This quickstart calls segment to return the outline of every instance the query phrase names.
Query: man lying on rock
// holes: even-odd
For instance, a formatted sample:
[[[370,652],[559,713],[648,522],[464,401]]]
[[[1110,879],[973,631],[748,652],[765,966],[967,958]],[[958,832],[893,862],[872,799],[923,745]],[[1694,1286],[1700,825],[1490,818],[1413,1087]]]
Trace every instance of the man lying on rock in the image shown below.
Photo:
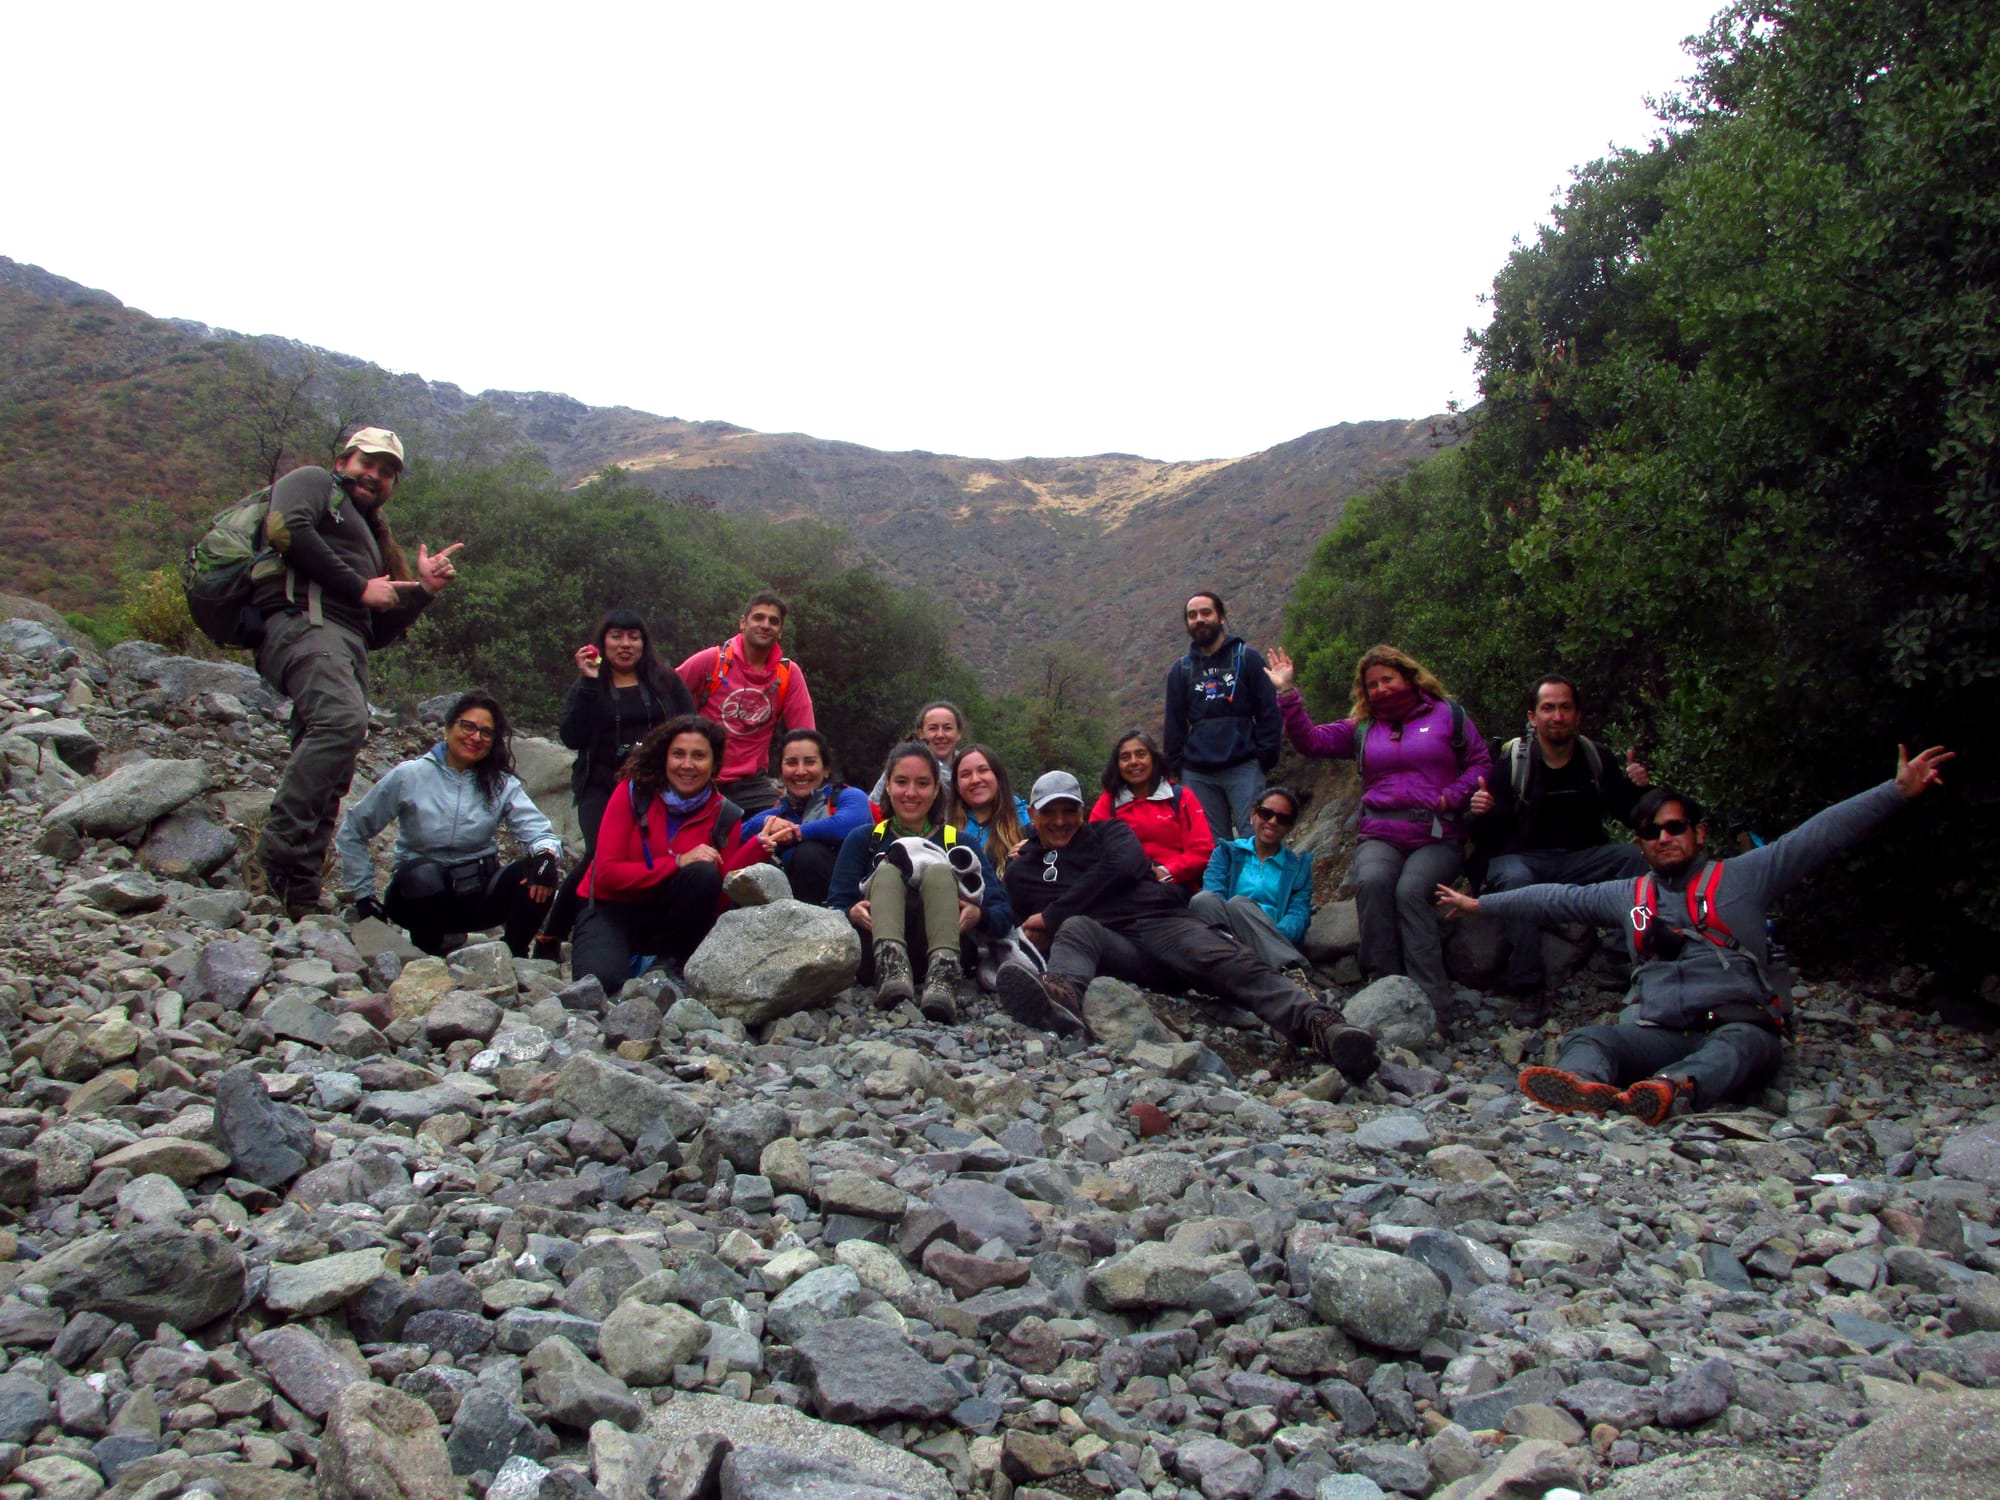
[[[1615,1025],[1591,1025],[1565,1038],[1555,1067],[1527,1067],[1519,1086],[1534,1101],[1557,1112],[1623,1113],[1654,1126],[1677,1114],[1741,1099],[1776,1074],[1791,1013],[1790,995],[1770,972],[1766,922],[1769,908],[1798,882],[1859,842],[1901,807],[1941,781],[1939,768],[1956,754],[1935,746],[1911,758],[1900,745],[1895,778],[1819,813],[1776,841],[1728,860],[1708,859],[1702,809],[1694,799],[1668,787],[1654,787],[1632,810],[1647,868],[1640,876],[1578,887],[1546,884],[1475,898],[1447,886],[1436,887],[1438,907],[1447,917],[1469,912],[1625,926],[1635,966],[1630,1002]]]
[[[1348,1025],[1342,1012],[1261,960],[1229,934],[1211,927],[1189,910],[1185,889],[1159,880],[1135,833],[1120,819],[1084,823],[1081,787],[1071,773],[1051,770],[1035,781],[1030,799],[1033,834],[1009,859],[1003,881],[1022,933],[1050,955],[1046,977],[1010,963],[999,970],[999,998],[1009,1014],[1026,1025],[1065,1034],[1086,1033],[1081,996],[1099,972],[1156,989],[1179,990],[1197,986],[1251,1011],[1293,1045],[1322,1057],[1352,1082],[1366,1081],[1380,1065],[1374,1040],[1365,1030]]]

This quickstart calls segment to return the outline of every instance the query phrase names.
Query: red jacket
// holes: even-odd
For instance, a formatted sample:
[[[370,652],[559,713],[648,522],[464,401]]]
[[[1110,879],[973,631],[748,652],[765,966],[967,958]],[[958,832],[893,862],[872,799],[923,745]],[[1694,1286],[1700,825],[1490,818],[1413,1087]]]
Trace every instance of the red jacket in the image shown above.
[[[1199,889],[1215,843],[1199,801],[1192,792],[1162,780],[1153,797],[1128,800],[1114,809],[1111,793],[1102,793],[1090,811],[1089,821],[1106,821],[1115,817],[1132,828],[1150,861],[1167,869],[1175,883],[1191,891]]]
[[[605,809],[592,864],[578,890],[583,899],[629,900],[672,877],[680,868],[679,855],[705,844],[715,845],[715,826],[723,798],[717,795],[668,837],[665,800],[655,795],[647,809],[644,841],[633,815],[630,781],[619,781]],[[764,856],[759,842],[743,838],[740,819],[725,846],[718,846],[724,874],[758,862]]]

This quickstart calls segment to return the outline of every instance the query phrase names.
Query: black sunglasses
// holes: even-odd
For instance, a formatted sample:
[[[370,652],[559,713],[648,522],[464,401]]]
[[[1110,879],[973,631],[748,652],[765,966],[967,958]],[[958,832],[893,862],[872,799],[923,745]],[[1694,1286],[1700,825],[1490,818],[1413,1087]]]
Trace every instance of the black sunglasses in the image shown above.
[[[468,737],[490,740],[496,738],[496,730],[493,726],[481,724],[462,718],[454,721],[453,727]]]
[[[1637,831],[1638,837],[1643,842],[1654,841],[1663,836],[1678,837],[1688,832],[1693,825],[1689,820],[1682,818],[1674,818],[1642,825]]]
[[[1286,827],[1292,826],[1296,821],[1296,814],[1279,812],[1270,808],[1260,806],[1252,809],[1252,816],[1272,821]]]

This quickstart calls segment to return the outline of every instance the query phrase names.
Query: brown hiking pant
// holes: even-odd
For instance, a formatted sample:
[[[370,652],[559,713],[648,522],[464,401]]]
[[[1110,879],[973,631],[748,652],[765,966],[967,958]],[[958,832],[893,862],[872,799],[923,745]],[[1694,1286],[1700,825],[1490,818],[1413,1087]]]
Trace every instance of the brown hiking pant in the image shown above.
[[[256,852],[274,896],[287,905],[309,905],[318,900],[327,848],[334,833],[337,813],[368,735],[367,649],[360,635],[334,623],[312,624],[303,612],[273,617],[257,652],[257,668],[266,681],[293,702],[290,732],[293,748],[263,827]]]

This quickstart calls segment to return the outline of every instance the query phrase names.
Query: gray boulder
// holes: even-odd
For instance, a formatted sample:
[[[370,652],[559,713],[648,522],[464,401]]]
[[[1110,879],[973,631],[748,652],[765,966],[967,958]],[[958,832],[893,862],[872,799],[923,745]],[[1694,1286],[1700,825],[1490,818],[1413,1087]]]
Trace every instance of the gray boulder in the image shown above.
[[[83,722],[65,719],[47,719],[16,724],[1,740],[19,739],[54,752],[72,770],[85,775],[92,774],[103,747]]]
[[[272,960],[264,947],[250,941],[224,940],[209,943],[203,948],[183,993],[190,1003],[212,1002],[227,1010],[240,1010],[273,972]]]
[[[2000,1121],[1959,1130],[1948,1139],[1937,1155],[1935,1166],[1938,1174],[1985,1184],[1990,1187],[2000,1187]]]
[[[53,749],[14,734],[0,736],[0,786],[29,792],[36,802],[46,807],[57,805],[76,793],[85,783],[84,777],[67,765]],[[63,830],[60,826],[45,831],[44,840],[60,840]],[[45,843],[41,852],[57,852]]]
[[[1300,950],[1315,963],[1326,963],[1357,952],[1359,947],[1359,929],[1357,908],[1353,900],[1330,902],[1318,909],[1309,925]]]
[[[1417,982],[1404,975],[1391,975],[1370,983],[1343,1006],[1349,1023],[1366,1030],[1386,1045],[1417,1049],[1431,1043],[1438,1028],[1435,1010]]]
[[[178,808],[209,787],[209,771],[200,760],[146,760],[123,765],[101,780],[84,788],[43,815],[44,825],[63,823],[85,834],[118,837],[144,827]]]
[[[1507,948],[1504,928],[1497,917],[1479,914],[1441,924],[1442,946],[1448,972],[1452,978],[1471,987],[1487,989],[1504,975]]]
[[[228,862],[238,852],[235,834],[192,808],[184,808],[155,823],[137,852],[141,864],[154,874],[174,879],[189,880],[204,878]]]
[[[241,1298],[245,1284],[245,1265],[236,1251],[220,1236],[159,1224],[88,1235],[34,1262],[19,1279],[48,1287],[53,1302],[73,1312],[94,1312],[146,1328],[165,1322],[190,1332],[232,1309]]]
[[[1868,1427],[1842,1440],[1823,1461],[1818,1483],[1805,1500],[1883,1500],[1887,1497],[1921,1497],[1925,1500],[1990,1500],[2000,1468],[2000,1394],[1985,1392],[1952,1392],[1923,1397],[1876,1419]]]
[[[650,1411],[646,1431],[668,1451],[709,1434],[726,1433],[733,1450],[724,1461],[724,1495],[759,1500],[875,1500],[953,1500],[954,1490],[944,1470],[916,1453],[892,1446],[854,1427],[818,1420],[782,1403],[760,1405],[691,1391]],[[790,1488],[758,1488],[768,1480],[775,1486],[783,1475]],[[844,1492],[836,1487],[840,1483],[873,1487]]]
[[[436,1417],[427,1405],[413,1397],[370,1382],[356,1382],[343,1388],[330,1411],[319,1449],[316,1476],[320,1500],[455,1500],[459,1493]]]
[[[527,1355],[526,1366],[534,1374],[534,1394],[554,1422],[586,1432],[594,1421],[608,1421],[627,1430],[638,1428],[645,1409],[623,1382],[605,1372],[568,1339],[558,1335],[543,1340]]]
[[[1416,1351],[1440,1329],[1449,1305],[1446,1285],[1429,1267],[1402,1256],[1369,1248],[1323,1245],[1314,1250],[1309,1261],[1309,1283],[1315,1312],[1322,1320],[1367,1343],[1400,1351]]]
[[[725,912],[685,965],[685,974],[696,995],[721,1017],[735,1017],[747,1025],[757,1025],[823,1003],[853,983],[861,963],[861,944],[852,923],[841,913],[790,900]]]
[[[61,654],[67,642],[49,626],[36,620],[14,618],[0,621],[0,650],[20,655],[52,660]]]
[[[205,660],[174,655],[154,643],[135,641],[114,646],[106,655],[106,664],[114,679],[129,689],[156,690],[164,702],[191,703],[206,693],[229,694],[249,708],[268,710],[276,708],[281,700],[253,668],[239,663]]]
[[[778,901],[794,899],[792,887],[784,870],[773,864],[759,863],[733,871],[725,879],[724,892],[740,909],[767,905]]]
[[[123,870],[95,876],[64,887],[56,896],[60,905],[87,905],[116,914],[129,914],[157,910],[167,904],[167,894],[153,878],[141,871]]]
[[[639,1075],[598,1054],[579,1052],[570,1057],[557,1074],[552,1094],[555,1104],[571,1117],[597,1120],[632,1145],[656,1126],[664,1124],[677,1139],[692,1136],[705,1122],[705,1113],[681,1091]]]
[[[1093,1037],[1113,1051],[1125,1052],[1141,1041],[1171,1046],[1182,1039],[1158,1019],[1140,990],[1131,984],[1106,976],[1092,979],[1083,996],[1084,1017]]]
[[[296,1178],[309,1165],[314,1139],[313,1126],[301,1108],[272,1100],[259,1075],[247,1066],[234,1067],[216,1077],[214,1088],[216,1132],[238,1175],[265,1188],[278,1188]]]
[[[795,1342],[795,1351],[804,1366],[817,1413],[828,1420],[848,1423],[884,1421],[894,1417],[938,1418],[953,1409],[962,1398],[943,1372],[912,1349],[903,1337],[885,1325],[867,1318],[835,1320],[808,1331]]]

